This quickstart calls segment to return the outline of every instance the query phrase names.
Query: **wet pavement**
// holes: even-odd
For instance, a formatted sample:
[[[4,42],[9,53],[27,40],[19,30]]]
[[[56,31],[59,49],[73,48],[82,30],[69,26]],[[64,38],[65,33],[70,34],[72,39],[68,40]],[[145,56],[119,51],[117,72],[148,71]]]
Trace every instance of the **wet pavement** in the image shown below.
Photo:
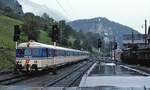
[[[137,90],[141,90],[140,88],[142,87],[146,88],[150,88],[150,78],[149,74],[143,72],[129,67],[124,65],[116,65],[113,63],[95,63],[87,73],[83,76],[79,86],[82,87],[101,87],[105,86],[110,87],[121,87],[125,89],[116,89],[119,90],[133,90],[128,88],[138,88]],[[110,90],[115,90],[113,89],[107,89]]]
[[[121,65],[116,65],[112,63],[107,63],[109,64],[105,63],[106,64],[102,63],[104,64],[97,64],[90,73],[89,76],[145,76],[147,75],[143,75],[143,74],[132,70]]]
[[[133,87],[129,87],[127,88],[123,87],[119,87],[107,86],[93,87],[34,87],[20,86],[2,86],[4,87],[0,87],[0,90],[150,90],[150,88],[140,87],[139,88]]]

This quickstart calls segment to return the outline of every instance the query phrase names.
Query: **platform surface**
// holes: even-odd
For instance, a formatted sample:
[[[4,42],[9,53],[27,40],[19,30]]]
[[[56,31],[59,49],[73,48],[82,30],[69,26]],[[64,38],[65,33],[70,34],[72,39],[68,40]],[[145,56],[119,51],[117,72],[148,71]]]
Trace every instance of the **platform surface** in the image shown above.
[[[131,88],[139,88],[144,87],[149,88],[150,86],[150,76],[143,72],[141,72],[137,70],[135,70],[126,66],[120,65],[116,65],[112,63],[102,63],[100,64],[94,64],[91,68],[83,77],[80,83],[80,87],[92,87],[107,86],[114,87]]]

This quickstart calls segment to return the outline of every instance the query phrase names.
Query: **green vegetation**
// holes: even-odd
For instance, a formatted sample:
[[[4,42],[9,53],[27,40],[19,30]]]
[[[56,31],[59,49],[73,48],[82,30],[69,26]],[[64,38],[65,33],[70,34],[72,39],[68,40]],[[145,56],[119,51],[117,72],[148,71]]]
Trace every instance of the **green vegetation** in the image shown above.
[[[50,18],[49,17],[47,14],[43,14],[43,16],[42,17],[38,16],[33,15],[35,14],[29,13],[25,13],[20,20],[14,19],[6,16],[0,15],[0,61],[1,61],[0,65],[0,69],[7,68],[9,68],[13,66],[15,62],[15,43],[13,40],[14,29],[14,25],[20,25],[21,27],[21,35],[19,43],[20,42],[25,42],[29,40],[34,40],[43,43],[48,44],[52,44],[51,38],[52,36],[52,25],[55,23],[57,23],[59,27],[60,31],[60,37],[59,46],[70,48],[85,50],[87,50],[91,52],[93,52],[93,50],[96,50],[96,41],[98,36],[97,34],[89,33],[85,33],[81,31],[78,32],[76,31],[64,21],[60,21],[56,22],[54,19]]]
[[[14,25],[22,25],[23,23],[23,21],[20,21],[6,16],[0,15],[0,69],[4,69],[5,67],[5,69],[9,68],[13,66],[15,62],[15,42],[13,40],[14,29]],[[44,31],[42,30],[41,29],[40,34],[38,40],[43,43],[47,43],[47,44],[51,41],[48,35],[49,34]],[[26,41],[27,41],[27,37],[25,33],[22,33],[21,38],[21,42]]]
[[[0,47],[5,48],[14,49],[15,48],[15,44],[13,41],[14,25],[19,24],[19,25],[23,23],[22,22],[8,17],[4,16],[0,16]]]
[[[38,40],[42,43],[48,44],[52,44],[51,37],[50,39],[48,33],[46,33],[46,32],[41,30],[40,32],[39,39]]]
[[[15,50],[8,49],[4,48],[5,49],[0,49],[0,70],[5,69],[13,69],[12,66],[13,68],[15,61],[14,63],[15,59]]]
[[[12,67],[14,64],[13,64],[15,60],[15,43],[13,42],[13,38],[14,28],[13,30],[14,25],[18,24],[22,24],[22,22],[5,16],[0,16],[0,69],[6,68],[5,69]]]

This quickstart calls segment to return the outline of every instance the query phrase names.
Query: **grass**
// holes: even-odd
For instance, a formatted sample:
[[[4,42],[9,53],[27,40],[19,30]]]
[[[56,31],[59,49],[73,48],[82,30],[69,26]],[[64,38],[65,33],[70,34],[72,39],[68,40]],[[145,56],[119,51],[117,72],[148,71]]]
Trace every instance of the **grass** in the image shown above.
[[[40,33],[38,41],[45,44],[52,44],[52,42],[48,35],[48,33],[46,33],[46,32],[41,30]]]
[[[14,65],[15,59],[15,42],[13,41],[14,25],[19,25],[23,23],[21,21],[10,18],[9,17],[0,15],[0,70],[2,69],[6,69],[12,67]]]
[[[0,70],[5,69],[9,69],[13,67],[15,62],[15,51],[14,51],[7,49],[1,49],[0,52],[0,62],[1,60],[0,66]]]
[[[22,22],[18,20],[13,19],[5,16],[0,16],[0,47],[14,49],[15,48],[15,44],[13,40],[14,26],[14,25],[19,24],[19,25],[23,23]]]

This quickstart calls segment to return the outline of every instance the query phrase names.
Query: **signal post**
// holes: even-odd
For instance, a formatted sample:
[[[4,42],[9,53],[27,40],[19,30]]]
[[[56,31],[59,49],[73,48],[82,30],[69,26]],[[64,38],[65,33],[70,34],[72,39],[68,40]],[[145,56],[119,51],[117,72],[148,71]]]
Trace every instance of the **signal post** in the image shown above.
[[[102,42],[100,38],[98,39],[98,43],[99,55],[99,60],[100,58],[100,49],[102,46]]]
[[[14,25],[14,34],[13,41],[14,41],[16,45],[16,48],[17,50],[18,42],[20,40],[20,36],[21,32],[19,25]],[[19,63],[15,62],[16,66],[14,69],[14,73],[17,74],[18,72],[17,67],[18,65],[17,64]]]
[[[54,44],[54,47],[55,49],[56,50],[56,47],[59,40],[59,32],[60,32],[57,24],[54,24],[52,27],[52,40]],[[57,74],[56,71],[56,67],[55,63],[56,65],[56,60],[55,55],[56,57],[56,51],[55,52],[54,50],[54,56],[53,65],[54,63],[53,72],[52,70],[53,74]]]

